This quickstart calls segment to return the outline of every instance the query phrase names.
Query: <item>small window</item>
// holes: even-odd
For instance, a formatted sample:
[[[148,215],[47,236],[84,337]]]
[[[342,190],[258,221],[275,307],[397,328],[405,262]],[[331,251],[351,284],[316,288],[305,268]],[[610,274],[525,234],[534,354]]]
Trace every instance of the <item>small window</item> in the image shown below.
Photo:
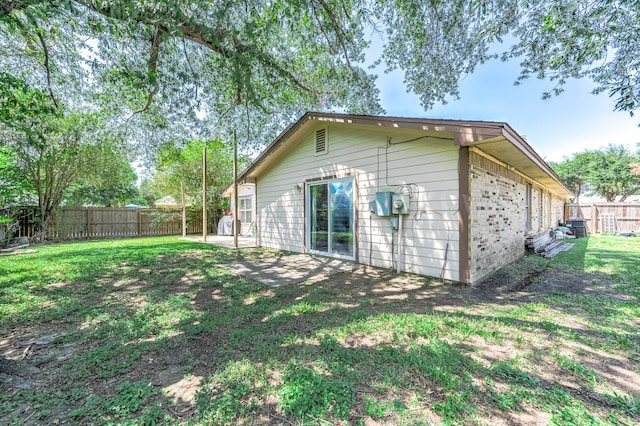
[[[239,198],[238,219],[244,224],[249,224],[253,222],[253,209],[252,200],[251,196],[246,198]]]
[[[538,230],[539,230],[543,229],[544,225],[543,224],[543,193],[542,188],[539,192],[538,209]]]
[[[325,127],[324,129],[320,129],[316,131],[315,136],[315,155],[327,153],[327,130]]]
[[[547,225],[548,227],[552,226],[552,202],[551,193],[547,193],[548,204],[547,219]]]
[[[531,212],[532,200],[532,184],[526,182],[526,190],[524,202],[525,218],[525,228],[526,232],[531,231],[532,223],[532,216]]]

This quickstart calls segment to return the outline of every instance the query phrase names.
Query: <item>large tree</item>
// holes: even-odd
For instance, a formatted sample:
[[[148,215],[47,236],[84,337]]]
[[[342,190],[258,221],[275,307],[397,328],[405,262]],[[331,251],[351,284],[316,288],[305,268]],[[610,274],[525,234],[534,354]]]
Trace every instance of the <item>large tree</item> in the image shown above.
[[[633,164],[640,160],[638,154],[633,154],[625,147],[621,145],[610,145],[603,149],[586,153],[589,159],[590,170],[588,176],[588,181],[592,186],[595,193],[605,198],[607,202],[622,202],[640,190],[640,176],[633,173]]]
[[[565,158],[565,160],[561,162],[551,162],[550,165],[562,180],[566,183],[576,196],[575,203],[579,203],[580,197],[585,193],[585,189],[588,185],[588,178],[590,170],[590,154],[584,153],[579,154],[575,154],[570,158]]]
[[[364,59],[365,45],[357,3],[320,0],[312,1],[241,2],[233,1],[59,1],[15,0],[0,5],[0,47],[8,54],[1,60],[11,74],[28,77],[30,83],[45,88],[59,104],[60,98],[73,99],[69,107],[106,108],[112,114],[113,130],[125,133],[126,140],[145,143],[145,153],[167,141],[183,141],[229,135],[229,128],[237,128],[243,145],[262,145],[265,133],[271,135],[303,110],[341,108],[354,112],[381,113],[373,78],[357,65]]]
[[[118,142],[113,140],[104,129],[100,115],[93,113],[82,114],[65,111],[64,106],[55,102],[47,91],[30,87],[25,81],[0,72],[4,84],[0,85],[0,141],[4,151],[11,152],[13,165],[20,170],[20,182],[25,182],[25,188],[37,196],[42,236],[46,236],[46,228],[55,217],[56,210],[63,202],[73,184],[82,181],[103,182],[108,184],[111,175],[116,174],[118,162],[123,160]]]
[[[228,201],[221,196],[222,191],[233,181],[233,149],[221,141],[215,140],[204,141],[198,140],[189,142],[184,148],[177,148],[171,144],[167,144],[159,150],[157,161],[157,171],[152,175],[151,185],[156,193],[173,196],[176,200],[180,200],[183,190],[188,204],[202,206],[202,180],[203,148],[207,147],[207,205],[210,211],[209,217],[214,217],[215,212],[228,207]],[[249,164],[249,159],[245,156],[240,156],[238,163],[240,170]]]
[[[640,175],[636,168],[640,161],[640,153],[632,153],[622,145],[610,145],[605,148],[580,152],[560,163],[551,165],[559,175],[574,191],[579,196],[583,191],[584,187],[588,186],[593,194],[604,198],[608,202],[623,202],[630,196],[640,191]]]
[[[102,207],[123,207],[128,204],[136,202],[139,196],[139,190],[136,185],[137,176],[130,163],[126,153],[121,152],[111,144],[101,144],[91,148],[92,152],[99,149],[99,153],[91,152],[93,157],[102,159],[99,168],[93,173],[87,173],[80,176],[68,189],[64,201],[64,205],[90,205]]]
[[[638,63],[640,44],[636,42],[639,29],[640,2],[629,0],[378,0],[279,0],[265,1],[145,0],[9,0],[0,5],[0,39],[13,73],[35,64],[40,72],[35,75],[54,97],[66,81],[83,80],[85,90],[91,84],[99,100],[111,104],[138,132],[133,139],[145,139],[144,124],[167,129],[180,122],[187,141],[203,127],[198,121],[203,115],[214,121],[207,132],[244,122],[250,142],[257,129],[280,127],[303,108],[342,108],[355,112],[379,112],[373,78],[361,68],[371,32],[383,33],[385,43],[382,57],[390,68],[404,69],[407,87],[418,94],[425,108],[458,94],[458,82],[478,65],[492,58],[517,59],[522,65],[521,79],[533,76],[550,79],[552,84],[545,96],[561,93],[563,84],[570,78],[590,77],[596,84],[595,92],[608,92],[616,101],[616,109],[632,112],[640,106]],[[32,62],[13,62],[14,55],[26,55]],[[85,78],[89,68],[78,63],[89,64],[94,77]],[[497,43],[505,42],[501,55]]]

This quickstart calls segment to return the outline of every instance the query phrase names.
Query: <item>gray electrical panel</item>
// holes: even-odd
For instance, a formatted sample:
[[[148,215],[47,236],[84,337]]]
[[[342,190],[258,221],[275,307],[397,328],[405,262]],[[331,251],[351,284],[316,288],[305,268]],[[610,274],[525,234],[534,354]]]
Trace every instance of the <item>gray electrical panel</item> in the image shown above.
[[[410,198],[408,194],[393,194],[392,199],[392,214],[403,214],[401,215],[409,214],[409,200]]]
[[[376,200],[369,202],[370,210],[377,216],[382,217],[391,216],[392,212],[391,212],[393,192],[376,192]]]

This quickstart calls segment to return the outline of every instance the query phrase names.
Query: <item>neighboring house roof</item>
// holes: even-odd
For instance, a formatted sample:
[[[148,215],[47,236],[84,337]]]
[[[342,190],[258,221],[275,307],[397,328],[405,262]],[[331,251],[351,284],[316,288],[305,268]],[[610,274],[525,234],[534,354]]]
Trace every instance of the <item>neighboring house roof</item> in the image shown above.
[[[420,130],[432,132],[445,132],[455,145],[476,148],[502,162],[508,167],[523,174],[553,191],[558,195],[568,199],[576,196],[551,168],[517,132],[506,123],[502,122],[474,121],[441,119],[407,118],[383,116],[372,116],[332,113],[307,112],[296,122],[287,127],[257,158],[238,178],[238,183],[250,183],[255,182],[256,177],[281,155],[287,145],[295,143],[293,136],[300,132],[305,132],[320,122],[354,125],[364,125],[382,128],[395,128]]]
[[[239,187],[238,192],[239,197],[250,196],[255,195],[255,184],[251,183],[239,183]],[[233,182],[223,190],[220,195],[223,197],[231,197],[233,194],[234,187]]]
[[[170,196],[166,196],[154,202],[154,207],[159,208],[180,208],[181,204],[177,201],[176,201],[174,197]]]

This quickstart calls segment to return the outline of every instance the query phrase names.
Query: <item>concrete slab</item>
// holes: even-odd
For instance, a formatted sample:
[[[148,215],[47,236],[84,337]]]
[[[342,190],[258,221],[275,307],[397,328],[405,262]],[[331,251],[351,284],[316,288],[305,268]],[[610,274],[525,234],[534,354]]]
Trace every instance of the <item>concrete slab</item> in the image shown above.
[[[241,262],[219,266],[245,278],[257,281],[270,286],[280,286],[303,282],[309,280],[317,280],[324,279],[334,274],[353,271],[357,266],[351,261],[304,254],[292,254],[257,260]]]
[[[227,248],[235,248],[234,243],[234,236],[228,236],[208,235],[207,238],[206,244],[209,244]],[[245,248],[256,247],[256,242],[255,237],[238,237],[238,248]],[[203,237],[188,236],[182,239],[184,240],[203,243]]]

